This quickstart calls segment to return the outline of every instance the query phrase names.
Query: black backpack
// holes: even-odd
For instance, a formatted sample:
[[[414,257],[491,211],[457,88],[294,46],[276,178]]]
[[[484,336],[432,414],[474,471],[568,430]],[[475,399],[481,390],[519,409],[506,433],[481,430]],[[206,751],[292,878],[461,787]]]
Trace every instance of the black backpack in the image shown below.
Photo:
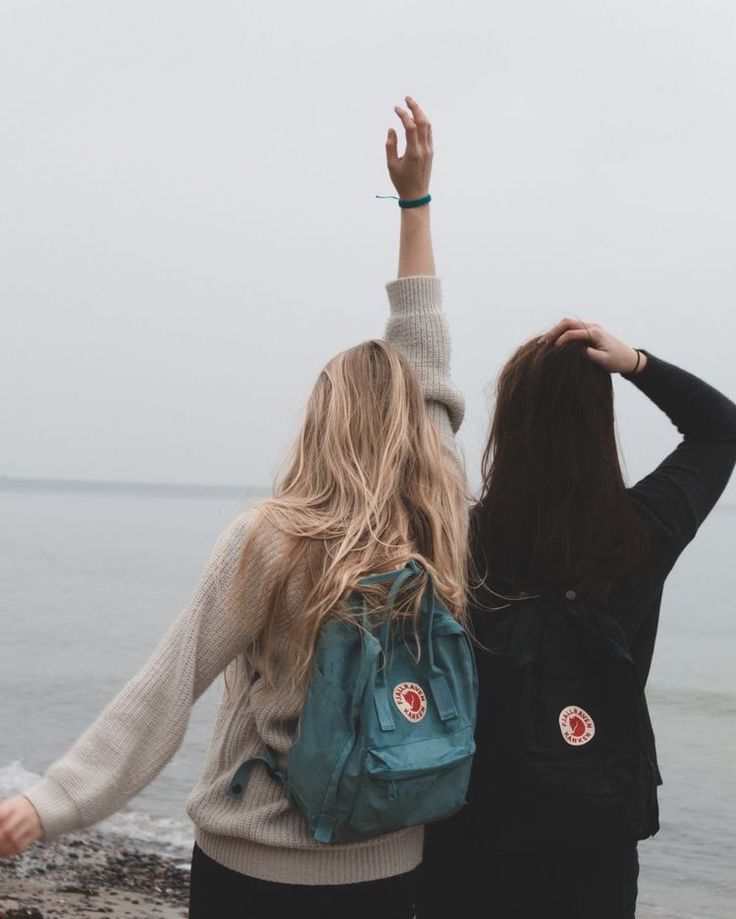
[[[625,636],[618,622],[602,607],[578,600],[571,590],[563,597],[518,597],[504,609],[473,613],[480,687],[476,756],[469,790],[467,815],[489,844],[502,848],[534,848],[554,844],[578,846],[605,845],[619,839],[641,839],[655,834],[659,826],[656,787],[662,783],[656,763],[655,743],[644,694]]]

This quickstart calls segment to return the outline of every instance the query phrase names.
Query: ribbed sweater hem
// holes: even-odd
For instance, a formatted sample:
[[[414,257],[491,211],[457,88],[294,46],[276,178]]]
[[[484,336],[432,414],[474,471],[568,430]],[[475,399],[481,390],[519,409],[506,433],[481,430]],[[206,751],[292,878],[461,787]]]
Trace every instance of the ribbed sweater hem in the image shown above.
[[[321,846],[317,848],[294,848],[267,846],[239,838],[216,835],[197,828],[195,840],[203,852],[221,865],[252,877],[278,883],[313,885],[337,885],[366,882],[410,872],[419,865],[422,859],[424,827],[414,827],[369,842],[348,846]]]

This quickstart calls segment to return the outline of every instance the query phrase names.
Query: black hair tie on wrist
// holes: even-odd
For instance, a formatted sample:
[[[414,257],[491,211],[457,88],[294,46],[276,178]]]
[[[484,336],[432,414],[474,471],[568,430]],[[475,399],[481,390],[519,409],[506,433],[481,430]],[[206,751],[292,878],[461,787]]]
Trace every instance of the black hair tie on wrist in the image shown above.
[[[637,357],[636,363],[632,371],[629,372],[628,375],[632,376],[636,374],[638,370],[641,358],[641,352],[637,349],[633,349],[636,351]]]

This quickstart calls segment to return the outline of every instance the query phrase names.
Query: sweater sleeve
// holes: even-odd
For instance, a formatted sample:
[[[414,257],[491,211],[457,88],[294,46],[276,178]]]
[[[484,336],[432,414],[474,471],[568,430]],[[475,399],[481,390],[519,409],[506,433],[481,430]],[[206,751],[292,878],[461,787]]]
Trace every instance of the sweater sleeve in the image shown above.
[[[38,811],[46,841],[97,822],[121,808],[157,776],[182,743],[193,703],[247,644],[261,624],[257,615],[238,616],[226,610],[226,591],[239,562],[240,553],[252,516],[243,514],[222,534],[189,604],[169,628],[140,672],[125,686],[63,758],[54,763],[25,794]],[[258,610],[258,604],[251,603],[249,609]]]
[[[724,395],[695,376],[647,353],[647,365],[641,373],[627,378],[668,416],[683,437],[677,448],[652,472],[630,489],[630,494],[655,520],[676,552],[681,551],[693,537],[725,488],[736,461],[736,405]]]
[[[386,339],[399,348],[409,359],[421,383],[430,416],[438,428],[446,444],[454,450],[454,435],[461,425],[464,415],[464,398],[450,377],[450,358],[451,352],[449,331],[443,310],[440,279],[432,276],[417,276],[398,279],[386,285],[391,309],[386,329]]]

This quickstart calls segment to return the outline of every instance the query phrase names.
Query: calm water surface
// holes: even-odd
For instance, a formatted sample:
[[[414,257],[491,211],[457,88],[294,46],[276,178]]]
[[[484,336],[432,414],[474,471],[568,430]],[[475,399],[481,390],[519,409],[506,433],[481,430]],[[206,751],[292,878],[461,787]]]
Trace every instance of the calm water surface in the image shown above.
[[[65,750],[147,658],[162,633],[185,604],[223,526],[255,497],[244,492],[154,488],[144,491],[19,486],[0,482],[0,797],[21,789]],[[649,693],[665,785],[661,791],[662,829],[656,838],[641,844],[640,917],[676,919],[732,919],[736,914],[736,630],[736,567],[733,550],[736,508],[724,506],[713,513],[668,580]],[[220,687],[219,680],[195,706],[185,742],[159,778],[104,827],[178,850],[191,844],[192,830],[182,807],[201,768]]]

